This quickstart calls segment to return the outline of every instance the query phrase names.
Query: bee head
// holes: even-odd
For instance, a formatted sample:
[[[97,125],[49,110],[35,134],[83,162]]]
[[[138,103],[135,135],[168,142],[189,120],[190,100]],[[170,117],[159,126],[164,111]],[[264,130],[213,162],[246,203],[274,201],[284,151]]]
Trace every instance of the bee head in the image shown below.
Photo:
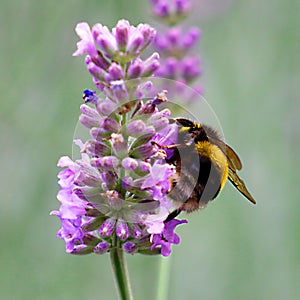
[[[175,118],[174,121],[178,124],[184,127],[191,128],[195,127],[195,123],[193,121],[183,118]]]
[[[191,143],[196,142],[199,140],[203,141],[204,140],[208,140],[208,138],[206,132],[206,126],[202,126],[200,123],[184,118],[176,118],[172,120],[177,123],[180,129],[179,128],[179,133],[184,137],[185,143],[186,144],[190,145]]]
[[[184,118],[175,118],[174,120],[177,124],[181,126],[181,130],[186,132],[193,133],[197,131],[202,128],[201,124]]]

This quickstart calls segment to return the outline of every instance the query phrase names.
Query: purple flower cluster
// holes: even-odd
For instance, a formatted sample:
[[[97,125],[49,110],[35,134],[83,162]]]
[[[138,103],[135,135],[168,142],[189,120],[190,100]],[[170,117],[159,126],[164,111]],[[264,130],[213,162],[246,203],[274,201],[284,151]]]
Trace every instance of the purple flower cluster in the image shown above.
[[[188,83],[201,74],[200,65],[200,60],[198,56],[194,55],[188,56],[188,51],[195,45],[198,40],[200,36],[200,31],[197,27],[193,27],[189,29],[185,34],[180,27],[174,27],[167,30],[166,34],[158,34],[156,38],[154,43],[154,47],[161,53],[164,59],[162,66],[158,70],[155,75],[172,79],[176,80],[180,80]]]
[[[92,29],[85,23],[77,24],[76,31],[80,38],[74,55],[82,55],[86,53],[86,64],[96,86],[103,93],[101,98],[95,91],[85,90],[83,96],[84,102],[81,106],[81,115],[79,119],[82,125],[89,129],[90,137],[87,141],[73,140],[80,149],[81,157],[75,161],[66,156],[60,158],[58,166],[63,168],[58,174],[60,190],[57,197],[61,204],[59,210],[51,212],[60,218],[62,225],[57,236],[66,242],[66,252],[74,254],[86,254],[91,253],[102,254],[108,252],[113,247],[122,247],[126,253],[137,253],[170,255],[170,244],[179,244],[179,237],[174,233],[175,226],[187,222],[178,220],[166,220],[173,208],[173,203],[167,196],[171,188],[170,183],[175,176],[176,169],[164,160],[168,154],[156,145],[167,145],[177,143],[177,125],[168,123],[171,113],[167,108],[159,110],[159,105],[167,100],[163,92],[154,97],[145,99],[144,91],[151,87],[151,82],[141,80],[153,74],[159,65],[157,53],[152,55],[143,62],[138,55],[151,43],[155,36],[155,30],[146,24],[141,24],[136,27],[130,25],[128,21],[121,19],[111,33],[106,26],[95,24]]]
[[[152,42],[156,34],[155,30],[147,24],[139,24],[137,27],[131,26],[127,20],[120,20],[110,33],[108,28],[100,24],[95,24],[91,30],[87,22],[79,23],[76,27],[76,32],[81,39],[77,44],[77,49],[72,55],[77,56],[87,53],[86,60],[87,68],[91,75],[97,88],[102,91],[111,84],[118,86],[115,88],[120,88],[122,81],[132,79],[148,77],[152,75],[159,67],[159,55],[154,53],[144,61],[139,57],[141,52]],[[126,64],[126,70],[124,67]]]
[[[155,14],[161,22],[167,23],[170,27],[167,28],[165,33],[158,33],[155,38],[153,44],[154,48],[162,56],[161,65],[155,73],[155,76],[172,80],[176,84],[171,88],[166,84],[165,88],[174,94],[170,94],[171,96],[180,94],[182,99],[190,101],[193,95],[202,94],[203,90],[202,86],[198,84],[191,87],[197,93],[191,93],[192,95],[187,95],[184,86],[186,85],[191,86],[195,80],[201,75],[202,71],[200,65],[201,61],[199,55],[190,54],[191,50],[197,43],[201,35],[200,29],[196,27],[192,27],[185,32],[178,24],[183,18],[172,17],[172,20],[176,20],[176,22],[168,22],[170,16],[161,13],[164,6],[166,11],[178,11],[177,7],[183,7],[184,15],[186,16],[191,8],[190,1],[168,1],[164,0],[160,1],[149,0],[152,2],[153,8]],[[175,7],[176,9],[171,10],[170,7]]]
[[[188,0],[149,0],[152,4],[152,8],[154,16],[170,25],[178,23],[178,22],[186,17],[191,8],[190,2],[192,1]]]

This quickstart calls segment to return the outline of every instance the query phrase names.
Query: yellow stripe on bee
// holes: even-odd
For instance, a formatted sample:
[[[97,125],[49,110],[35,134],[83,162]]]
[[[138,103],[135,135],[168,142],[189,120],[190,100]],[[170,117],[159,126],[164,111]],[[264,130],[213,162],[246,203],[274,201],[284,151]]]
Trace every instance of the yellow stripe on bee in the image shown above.
[[[181,127],[179,131],[180,132],[184,132],[188,131],[191,127]]]
[[[197,142],[196,145],[197,151],[200,156],[206,157],[210,159],[217,166],[221,173],[221,184],[220,191],[224,186],[228,177],[228,165],[226,156],[224,154],[218,146],[211,144],[207,141],[203,141],[201,142]]]
[[[188,131],[192,128],[195,129],[195,128],[199,129],[203,126],[199,123],[194,122],[193,125],[193,127],[188,126],[184,126],[180,127],[179,133],[180,132],[184,132]]]

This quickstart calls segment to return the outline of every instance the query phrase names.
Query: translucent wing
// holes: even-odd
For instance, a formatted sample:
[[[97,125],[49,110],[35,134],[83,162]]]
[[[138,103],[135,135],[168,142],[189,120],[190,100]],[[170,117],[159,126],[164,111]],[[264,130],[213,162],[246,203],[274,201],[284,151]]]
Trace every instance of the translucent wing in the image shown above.
[[[210,134],[209,137],[210,142],[217,145],[226,156],[227,157],[228,167],[228,177],[230,181],[237,189],[240,192],[250,201],[255,204],[257,203],[248,190],[243,180],[237,175],[236,171],[242,169],[242,164],[239,157],[233,149],[218,138]]]
[[[241,170],[242,166],[242,164],[238,156],[232,148],[226,144],[226,153],[224,153],[226,156],[230,166],[232,166],[232,169],[239,170]]]
[[[239,178],[239,177],[233,169],[229,166],[228,175],[228,177],[231,182],[246,198],[254,204],[256,204],[256,202],[255,200],[247,189],[245,184],[241,178]]]
[[[233,170],[235,171],[237,170],[241,170],[242,166],[240,159],[236,153],[230,146],[226,144],[218,138],[210,135],[208,135],[209,139],[209,141],[213,144],[217,145],[221,150],[227,158],[229,167]]]

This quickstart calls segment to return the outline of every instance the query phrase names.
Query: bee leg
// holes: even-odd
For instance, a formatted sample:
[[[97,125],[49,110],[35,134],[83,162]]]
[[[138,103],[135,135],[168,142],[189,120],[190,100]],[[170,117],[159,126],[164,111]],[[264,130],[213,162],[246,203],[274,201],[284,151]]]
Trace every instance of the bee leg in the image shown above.
[[[174,219],[179,215],[182,210],[179,208],[175,210],[169,214],[167,218],[164,222],[165,223],[166,223]]]
[[[165,149],[173,149],[184,148],[184,145],[179,144],[167,145],[161,145],[157,143],[154,141],[150,142],[153,144],[151,145],[155,145],[160,148]]]

